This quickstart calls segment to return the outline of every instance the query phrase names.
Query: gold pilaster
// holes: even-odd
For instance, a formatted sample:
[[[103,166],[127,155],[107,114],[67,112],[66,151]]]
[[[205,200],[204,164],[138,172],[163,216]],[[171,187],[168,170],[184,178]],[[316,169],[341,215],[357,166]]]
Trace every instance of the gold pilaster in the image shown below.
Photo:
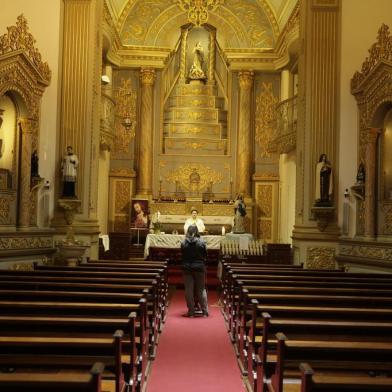
[[[19,226],[25,228],[30,226],[30,193],[31,171],[32,136],[33,130],[33,120],[24,118],[18,120],[21,136],[21,161],[19,193],[20,194],[19,215],[19,220],[18,222]]]
[[[60,116],[58,144],[58,165],[66,152],[66,148],[69,144],[79,159],[78,173],[76,185],[76,198],[81,201],[80,207],[76,212],[73,228],[78,240],[91,244],[91,248],[87,252],[88,257],[98,257],[98,235],[99,229],[97,217],[98,173],[98,159],[100,143],[101,76],[102,42],[102,32],[101,28],[103,5],[103,0],[63,0],[62,17],[62,57],[60,77],[60,91],[61,95],[59,112]],[[56,240],[64,239],[67,230],[63,213],[58,206],[52,224],[56,229]],[[57,184],[57,197],[60,198],[60,189],[62,185],[59,180]]]
[[[241,71],[239,74],[240,96],[239,101],[240,105],[239,112],[238,137],[237,150],[237,169],[236,173],[237,181],[237,186],[238,192],[246,197],[251,196],[250,181],[251,176],[250,167],[250,156],[252,143],[251,140],[251,132],[250,125],[251,117],[250,112],[251,94],[254,78],[254,73],[251,71]]]
[[[366,175],[365,190],[365,195],[364,206],[365,210],[364,235],[367,237],[375,237],[375,219],[376,213],[375,209],[376,201],[376,186],[375,182],[376,174],[376,150],[377,138],[381,130],[376,128],[371,128],[366,132],[365,151],[365,171]]]
[[[338,108],[339,91],[338,86],[340,27],[340,0],[322,1],[318,0],[300,2],[300,41],[302,45],[299,58],[298,108],[298,121],[296,146],[297,150],[296,199],[296,209],[295,226],[293,232],[293,245],[300,251],[296,256],[298,260],[303,262],[306,258],[306,246],[321,246],[326,240],[331,244],[338,239],[339,232],[336,222],[336,215],[323,233],[318,229],[316,220],[312,213],[312,207],[315,200],[315,188],[316,166],[321,154],[325,153],[331,163],[334,172],[333,179],[338,178]],[[334,190],[333,205],[337,200],[337,192]]]
[[[139,163],[137,181],[137,195],[142,196],[148,196],[152,194],[152,174],[153,146],[152,142],[153,136],[153,88],[156,75],[154,69],[144,68],[140,70],[141,90],[141,109],[139,158]]]

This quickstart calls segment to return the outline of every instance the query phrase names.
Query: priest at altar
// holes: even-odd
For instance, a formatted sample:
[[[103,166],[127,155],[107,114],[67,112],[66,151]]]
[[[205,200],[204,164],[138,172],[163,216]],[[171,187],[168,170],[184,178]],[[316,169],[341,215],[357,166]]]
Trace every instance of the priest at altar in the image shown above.
[[[186,219],[184,226],[184,234],[186,234],[189,227],[189,226],[194,225],[196,225],[198,229],[199,233],[201,233],[205,232],[205,226],[203,220],[197,217],[198,212],[196,209],[192,209],[190,218]]]

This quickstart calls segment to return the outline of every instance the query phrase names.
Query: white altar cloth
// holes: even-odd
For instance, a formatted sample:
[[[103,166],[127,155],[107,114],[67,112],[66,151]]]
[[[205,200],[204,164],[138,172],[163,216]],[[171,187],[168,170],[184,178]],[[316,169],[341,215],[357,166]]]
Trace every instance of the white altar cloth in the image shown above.
[[[181,241],[186,237],[184,235],[166,234],[148,234],[146,239],[144,253],[144,257],[147,258],[149,254],[149,249],[152,245],[154,247],[171,248],[180,248]],[[224,236],[216,235],[204,235],[200,237],[206,242],[207,249],[220,249],[220,244]]]

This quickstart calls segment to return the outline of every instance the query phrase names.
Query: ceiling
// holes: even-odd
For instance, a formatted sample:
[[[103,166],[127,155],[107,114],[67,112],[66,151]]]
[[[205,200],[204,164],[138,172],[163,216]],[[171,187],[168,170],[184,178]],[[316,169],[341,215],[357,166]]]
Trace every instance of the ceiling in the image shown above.
[[[248,48],[269,49],[274,48],[280,33],[283,29],[299,0],[226,0],[214,11],[209,13],[208,23],[217,29],[217,39],[222,48]],[[123,45],[130,46],[149,46],[173,48],[180,36],[180,27],[188,23],[187,15],[179,6],[177,0],[105,0],[114,23]]]

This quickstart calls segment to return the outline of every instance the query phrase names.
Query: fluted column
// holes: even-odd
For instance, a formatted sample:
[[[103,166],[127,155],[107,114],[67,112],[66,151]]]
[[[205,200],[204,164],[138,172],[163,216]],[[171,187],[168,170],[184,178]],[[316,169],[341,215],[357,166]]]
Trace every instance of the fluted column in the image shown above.
[[[152,178],[153,156],[153,145],[152,141],[153,137],[153,88],[156,75],[154,69],[145,68],[140,70],[141,90],[141,121],[140,136],[138,176],[137,177],[137,195],[142,196],[147,196],[152,194]]]
[[[20,175],[19,192],[20,196],[19,211],[19,218],[18,225],[25,228],[30,226],[30,213],[31,209],[30,202],[31,176],[31,165],[32,143],[33,120],[24,118],[20,118],[18,122],[21,136],[21,160]]]
[[[239,111],[239,118],[237,152],[237,169],[236,173],[237,181],[237,186],[238,192],[247,197],[251,195],[250,182],[251,178],[250,157],[252,143],[251,138],[251,117],[250,113],[251,99],[251,94],[254,78],[254,73],[251,71],[241,71],[239,74],[240,96],[239,103],[240,104]]]
[[[364,235],[368,237],[375,237],[375,218],[376,214],[375,209],[375,196],[376,186],[375,182],[376,174],[376,150],[377,138],[380,132],[380,130],[376,128],[372,128],[366,133],[365,156],[365,171],[366,175],[364,209],[365,207]]]
[[[338,148],[339,112],[339,60],[341,0],[313,0],[300,2],[300,37],[301,47],[298,64],[298,119],[296,149],[297,162],[296,169],[296,199],[295,224],[292,237],[297,259],[307,263],[315,252],[321,252],[326,249],[332,254],[336,251],[339,234],[336,212],[337,208],[337,196],[339,189],[337,180],[339,176]],[[327,209],[315,210],[313,206],[315,201],[316,167],[321,154],[326,154],[332,166],[334,183],[332,199],[332,206]]]

